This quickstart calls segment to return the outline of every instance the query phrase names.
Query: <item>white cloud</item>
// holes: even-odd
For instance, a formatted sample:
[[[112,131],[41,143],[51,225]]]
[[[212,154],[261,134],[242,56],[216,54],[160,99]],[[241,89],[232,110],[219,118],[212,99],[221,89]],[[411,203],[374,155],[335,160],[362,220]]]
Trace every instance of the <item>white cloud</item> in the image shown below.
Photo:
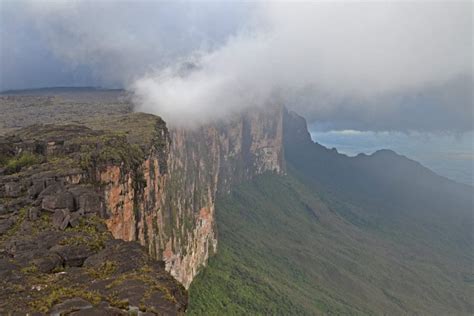
[[[270,102],[280,102],[290,104],[316,121],[319,116],[337,121],[351,112],[358,112],[354,119],[366,114],[374,120],[386,120],[389,113],[396,119],[410,114],[411,107],[424,106],[427,111],[423,117],[429,121],[430,104],[403,104],[403,95],[424,92],[433,86],[442,87],[450,82],[470,80],[472,51],[471,16],[466,9],[470,3],[445,3],[415,2],[381,3],[344,2],[332,3],[272,3],[262,3],[257,14],[259,27],[229,39],[226,44],[202,56],[198,61],[198,67],[184,76],[168,69],[145,77],[137,81],[132,87],[142,101],[139,110],[161,113],[172,122],[188,122],[194,119],[203,120],[221,116],[229,111]],[[461,91],[460,104],[443,104],[445,111],[462,111],[461,116],[466,114],[466,102],[470,102],[469,91]],[[397,129],[397,122],[389,122],[388,128]],[[416,123],[406,127],[400,122],[400,128],[417,128]],[[359,128],[371,128],[369,122],[365,122],[365,127],[360,124]],[[452,128],[440,125],[427,128]],[[431,105],[438,112],[438,104]],[[472,86],[472,81],[467,83],[468,89]],[[384,128],[378,124],[377,129]]]
[[[27,2],[25,13],[33,20],[48,46],[58,57],[72,65],[89,65],[106,84],[120,83],[135,92],[139,110],[157,114],[174,124],[200,123],[219,118],[249,107],[281,102],[294,108],[313,122],[319,122],[329,128],[365,130],[472,130],[472,2],[436,2],[420,1],[368,2],[350,1],[237,3],[233,2],[149,2],[73,1],[52,3]]]

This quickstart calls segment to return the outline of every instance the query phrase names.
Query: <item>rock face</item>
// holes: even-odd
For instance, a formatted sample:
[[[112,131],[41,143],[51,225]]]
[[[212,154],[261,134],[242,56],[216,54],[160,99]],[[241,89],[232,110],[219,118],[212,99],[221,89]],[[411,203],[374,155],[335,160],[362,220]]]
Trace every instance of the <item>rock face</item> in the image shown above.
[[[147,249],[135,242],[114,239],[105,223],[114,217],[108,205],[110,196],[114,193],[108,182],[107,175],[114,176],[113,171],[120,170],[125,178],[129,175],[130,192],[134,205],[141,203],[145,185],[141,167],[146,157],[145,152],[153,152],[153,156],[160,160],[160,139],[165,139],[166,127],[161,119],[152,115],[135,114],[123,117],[118,126],[136,125],[133,133],[92,130],[84,126],[74,125],[57,126],[53,125],[33,126],[20,130],[16,134],[0,138],[0,255],[0,314],[25,314],[35,312],[52,314],[91,315],[153,314],[174,315],[183,314],[187,305],[187,295],[185,289],[165,269],[164,264],[149,255]],[[123,227],[127,224],[125,217]]]
[[[217,237],[214,202],[217,194],[228,192],[233,185],[264,172],[285,173],[285,167],[282,139],[284,110],[280,107],[265,111],[255,110],[229,120],[191,130],[174,128],[169,130],[159,117],[141,113],[128,114],[110,119],[99,117],[80,125],[36,125],[16,131],[14,135],[0,137],[0,263],[1,287],[7,289],[0,294],[0,313],[13,311],[26,312],[30,311],[111,314],[137,310],[170,315],[183,313],[188,305],[185,289],[217,248]],[[172,276],[184,286],[179,285]]]
[[[218,126],[206,126],[194,131],[178,130],[171,130],[171,143],[169,170],[169,184],[165,191],[165,208],[171,211],[166,219],[176,232],[166,243],[162,257],[172,275],[188,287],[201,266],[205,265],[210,254],[216,252],[217,240],[215,220],[215,199],[217,192],[228,192],[232,185],[267,171],[282,173],[285,169],[283,150],[281,139],[282,127],[281,109],[275,109],[269,112],[256,112],[247,113],[237,119]]]
[[[115,238],[131,241],[136,240],[148,248],[150,254],[156,258],[164,261],[169,272],[187,288],[190,284],[193,278],[209,257],[217,248],[217,235],[215,221],[215,199],[217,192],[228,192],[232,185],[266,171],[282,173],[285,169],[282,141],[283,117],[283,108],[275,108],[268,111],[253,111],[225,123],[204,126],[194,130],[172,129],[168,134],[165,130],[157,133],[161,135],[159,146],[153,144],[139,168],[140,182],[135,179],[137,175],[134,170],[127,170],[126,166],[112,165],[99,171],[96,178],[106,186],[104,191],[106,211],[109,216],[107,226]]]

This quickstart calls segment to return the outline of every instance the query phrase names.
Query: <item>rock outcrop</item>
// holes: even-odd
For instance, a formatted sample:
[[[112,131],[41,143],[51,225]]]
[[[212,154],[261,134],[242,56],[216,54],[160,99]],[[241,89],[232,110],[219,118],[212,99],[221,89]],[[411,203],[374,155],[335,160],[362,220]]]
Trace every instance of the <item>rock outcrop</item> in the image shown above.
[[[136,181],[135,171],[119,165],[111,165],[97,173],[97,180],[106,185],[104,190],[106,211],[109,216],[106,222],[114,237],[128,241],[137,240],[148,249],[152,256],[165,262],[167,270],[187,288],[200,268],[205,265],[209,257],[217,248],[217,235],[215,221],[215,199],[217,192],[228,192],[232,185],[267,171],[282,173],[285,169],[282,141],[283,115],[282,107],[265,111],[252,111],[227,122],[203,126],[194,130],[178,129],[171,129],[169,134],[165,131],[159,131],[160,137],[154,139],[151,146],[139,168],[140,182]]]
[[[183,315],[187,305],[187,295],[185,289],[166,271],[163,263],[152,258],[146,249],[135,242],[114,239],[107,227],[114,214],[108,206],[110,196],[114,193],[109,182],[113,180],[113,170],[119,170],[133,189],[125,194],[132,195],[133,205],[139,205],[146,184],[141,169],[146,162],[147,153],[153,152],[153,157],[160,157],[167,146],[162,146],[160,140],[166,140],[166,127],[161,119],[152,115],[135,114],[122,117],[117,123],[120,127],[136,125],[133,132],[117,128],[113,131],[100,131],[77,125],[36,125],[18,131],[13,135],[0,138],[0,263],[0,314],[36,312],[54,314],[88,315],[93,314],[108,315],[149,314]]]
[[[170,133],[172,141],[170,151],[168,185],[165,185],[165,219],[174,230],[172,237],[166,243],[161,258],[166,262],[167,270],[187,287],[202,266],[206,264],[210,254],[217,251],[217,235],[215,221],[215,200],[217,193],[227,193],[233,185],[267,171],[281,173],[285,171],[282,137],[283,120],[281,107],[265,111],[252,111],[227,122],[202,127],[194,130],[172,129]]]
[[[214,204],[217,194],[229,192],[233,185],[265,172],[285,173],[282,137],[284,109],[274,108],[270,110],[254,110],[224,122],[203,126],[193,130],[169,129],[158,116],[140,113],[116,115],[111,119],[97,116],[81,125],[35,125],[18,130],[12,135],[0,138],[0,243],[2,286],[6,289],[0,298],[0,312],[40,310],[44,312],[75,311],[79,315],[83,310],[116,313],[134,310],[166,314],[180,314],[186,310],[187,298],[184,288],[173,280],[172,276],[187,288],[194,277],[218,247]]]

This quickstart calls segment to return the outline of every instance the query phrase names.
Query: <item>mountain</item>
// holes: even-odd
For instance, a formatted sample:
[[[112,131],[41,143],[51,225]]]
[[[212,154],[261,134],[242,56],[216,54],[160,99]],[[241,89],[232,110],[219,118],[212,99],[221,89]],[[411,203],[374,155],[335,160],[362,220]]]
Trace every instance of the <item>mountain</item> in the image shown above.
[[[285,158],[288,172],[284,176],[268,173],[238,186],[228,196],[220,196],[217,202],[217,225],[220,247],[216,256],[210,259],[209,266],[199,275],[190,288],[190,313],[198,315],[295,314],[445,314],[468,315],[473,313],[472,268],[473,264],[472,237],[473,212],[472,187],[456,183],[435,174],[418,163],[388,150],[381,150],[369,156],[347,157],[313,142],[310,137],[303,118],[291,112],[285,113],[283,130]]]
[[[128,164],[123,164],[121,152],[111,151],[112,160],[102,166],[97,176],[105,189],[103,194],[107,226],[114,237],[128,241],[140,241],[154,258],[165,261],[166,269],[187,288],[200,267],[206,263],[208,256],[216,251],[217,241],[215,236],[214,205],[217,190],[228,191],[233,184],[268,170],[282,171],[284,167],[281,132],[283,119],[279,108],[266,111],[258,111],[236,116],[230,120],[193,129],[169,129],[160,123],[154,123],[152,116],[129,114],[131,106],[121,95],[120,91],[84,89],[45,89],[38,96],[35,91],[25,91],[0,97],[0,106],[5,114],[1,123],[7,133],[35,124],[55,123],[84,125],[96,130],[103,130],[125,137],[131,146],[146,146],[139,156],[139,168],[131,171]],[[45,134],[41,141],[46,143],[53,141]],[[137,183],[136,178],[143,179],[143,183]],[[64,142],[59,131],[59,141]],[[104,94],[111,98],[104,99]]]
[[[159,167],[164,165],[163,156],[166,149],[167,131],[165,124],[159,117],[143,114],[124,115],[119,121],[109,121],[109,130],[99,130],[76,124],[58,125],[32,125],[18,130],[13,134],[0,137],[0,289],[0,314],[29,314],[35,312],[54,314],[68,314],[73,312],[104,315],[122,315],[126,311],[138,311],[172,315],[184,314],[187,304],[187,293],[184,287],[165,270],[165,265],[149,254],[146,248],[128,238],[114,239],[117,227],[129,227],[132,232],[133,225],[147,201],[146,195],[153,183],[151,178],[147,180],[142,168],[151,161]],[[124,210],[117,221],[117,203]],[[127,213],[131,208],[135,213]]]
[[[75,99],[62,95],[10,95],[1,98],[6,117],[15,117],[17,124],[7,125],[10,132],[0,138],[1,152],[0,158],[1,256],[0,272],[5,273],[4,283],[9,289],[0,300],[2,311],[54,310],[65,299],[83,299],[88,308],[101,299],[113,307],[138,308],[168,314],[178,314],[186,310],[187,298],[176,284],[156,284],[156,290],[165,294],[165,300],[158,295],[150,303],[140,301],[137,296],[155,295],[154,291],[130,296],[130,290],[125,286],[118,299],[110,297],[109,288],[92,289],[88,287],[89,278],[77,283],[82,292],[76,290],[74,283],[67,278],[59,288],[41,286],[41,291],[34,292],[30,289],[15,290],[18,282],[28,284],[39,278],[50,280],[60,268],[77,280],[90,271],[89,261],[97,262],[96,256],[102,257],[104,265],[97,268],[107,270],[105,278],[114,285],[121,285],[123,280],[113,281],[123,274],[143,283],[148,274],[150,260],[162,263],[165,270],[185,287],[189,286],[194,277],[217,248],[215,225],[215,199],[218,192],[229,192],[233,185],[268,171],[284,173],[284,165],[281,134],[283,121],[281,108],[253,112],[237,116],[228,121],[200,127],[193,130],[169,129],[158,116],[140,113],[123,113],[128,105],[121,100],[105,104],[85,100],[82,93],[93,94],[88,100],[96,100],[94,91],[85,90],[75,91]],[[142,265],[116,269],[121,263],[107,246],[112,238],[129,242],[122,245],[111,244],[116,251],[125,252],[129,244],[144,247],[141,251],[147,253]],[[84,236],[88,231],[104,230],[104,235],[92,240]],[[38,243],[38,232],[42,237],[52,235],[57,236],[48,243]],[[73,253],[74,261],[70,262],[62,250]],[[52,263],[42,257],[44,252],[56,259]],[[79,276],[75,276],[70,270],[81,267]],[[21,251],[16,248],[17,243],[28,245]],[[57,121],[63,124],[45,124],[41,121]],[[19,306],[13,303],[21,298],[26,300]],[[32,272],[33,281],[29,280],[27,270]],[[98,291],[93,302],[90,293]],[[144,273],[137,276],[133,273],[137,269]],[[39,300],[38,295],[49,299],[45,301]],[[157,271],[149,272],[163,273],[155,263]],[[93,223],[88,220],[89,216],[95,217]],[[71,246],[63,240],[73,240]],[[17,108],[29,109],[18,113]],[[41,222],[41,229],[34,226]]]
[[[5,290],[0,295],[0,312],[47,310],[73,305],[80,309],[140,310],[173,315],[183,313],[187,307],[187,287],[189,291],[189,314],[290,314],[349,313],[374,314],[468,314],[472,312],[472,188],[440,177],[417,163],[386,149],[369,156],[347,157],[311,141],[304,118],[281,107],[250,110],[222,121],[190,129],[168,127],[158,116],[131,112],[132,105],[122,91],[104,91],[92,89],[54,89],[1,96],[0,147],[0,272]]]

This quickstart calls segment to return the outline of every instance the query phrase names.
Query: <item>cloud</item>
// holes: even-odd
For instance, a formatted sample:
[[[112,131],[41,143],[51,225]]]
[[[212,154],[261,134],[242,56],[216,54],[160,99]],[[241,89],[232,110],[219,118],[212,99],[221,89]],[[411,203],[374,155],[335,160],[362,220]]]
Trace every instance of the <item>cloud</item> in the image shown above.
[[[159,114],[173,124],[201,123],[221,118],[249,107],[283,103],[295,109],[323,128],[333,129],[382,130],[461,131],[472,130],[472,2],[360,2],[356,1],[291,3],[287,2],[230,3],[162,2],[100,2],[74,1],[49,4],[28,3],[28,11],[42,37],[56,56],[72,65],[89,65],[104,82],[124,85],[134,93],[138,110]]]
[[[71,78],[79,71],[84,73],[92,83],[111,87],[126,86],[147,72],[173,64],[197,50],[212,50],[223,42],[226,37],[236,32],[243,20],[242,16],[254,5],[250,4],[231,5],[224,3],[192,3],[180,1],[164,2],[141,0],[133,1],[80,1],[76,0],[66,1],[34,1],[24,0],[12,1],[0,0],[1,64],[2,70],[8,69],[8,74],[3,71],[1,88],[15,88],[16,79],[13,83],[9,78],[21,75],[25,80],[32,74],[20,63],[14,62],[24,55],[23,61],[30,59],[38,64],[42,63],[59,72],[68,72]],[[38,55],[48,55],[47,59],[38,57]],[[35,70],[34,65],[30,65],[30,70]],[[57,79],[64,79],[62,75]]]

